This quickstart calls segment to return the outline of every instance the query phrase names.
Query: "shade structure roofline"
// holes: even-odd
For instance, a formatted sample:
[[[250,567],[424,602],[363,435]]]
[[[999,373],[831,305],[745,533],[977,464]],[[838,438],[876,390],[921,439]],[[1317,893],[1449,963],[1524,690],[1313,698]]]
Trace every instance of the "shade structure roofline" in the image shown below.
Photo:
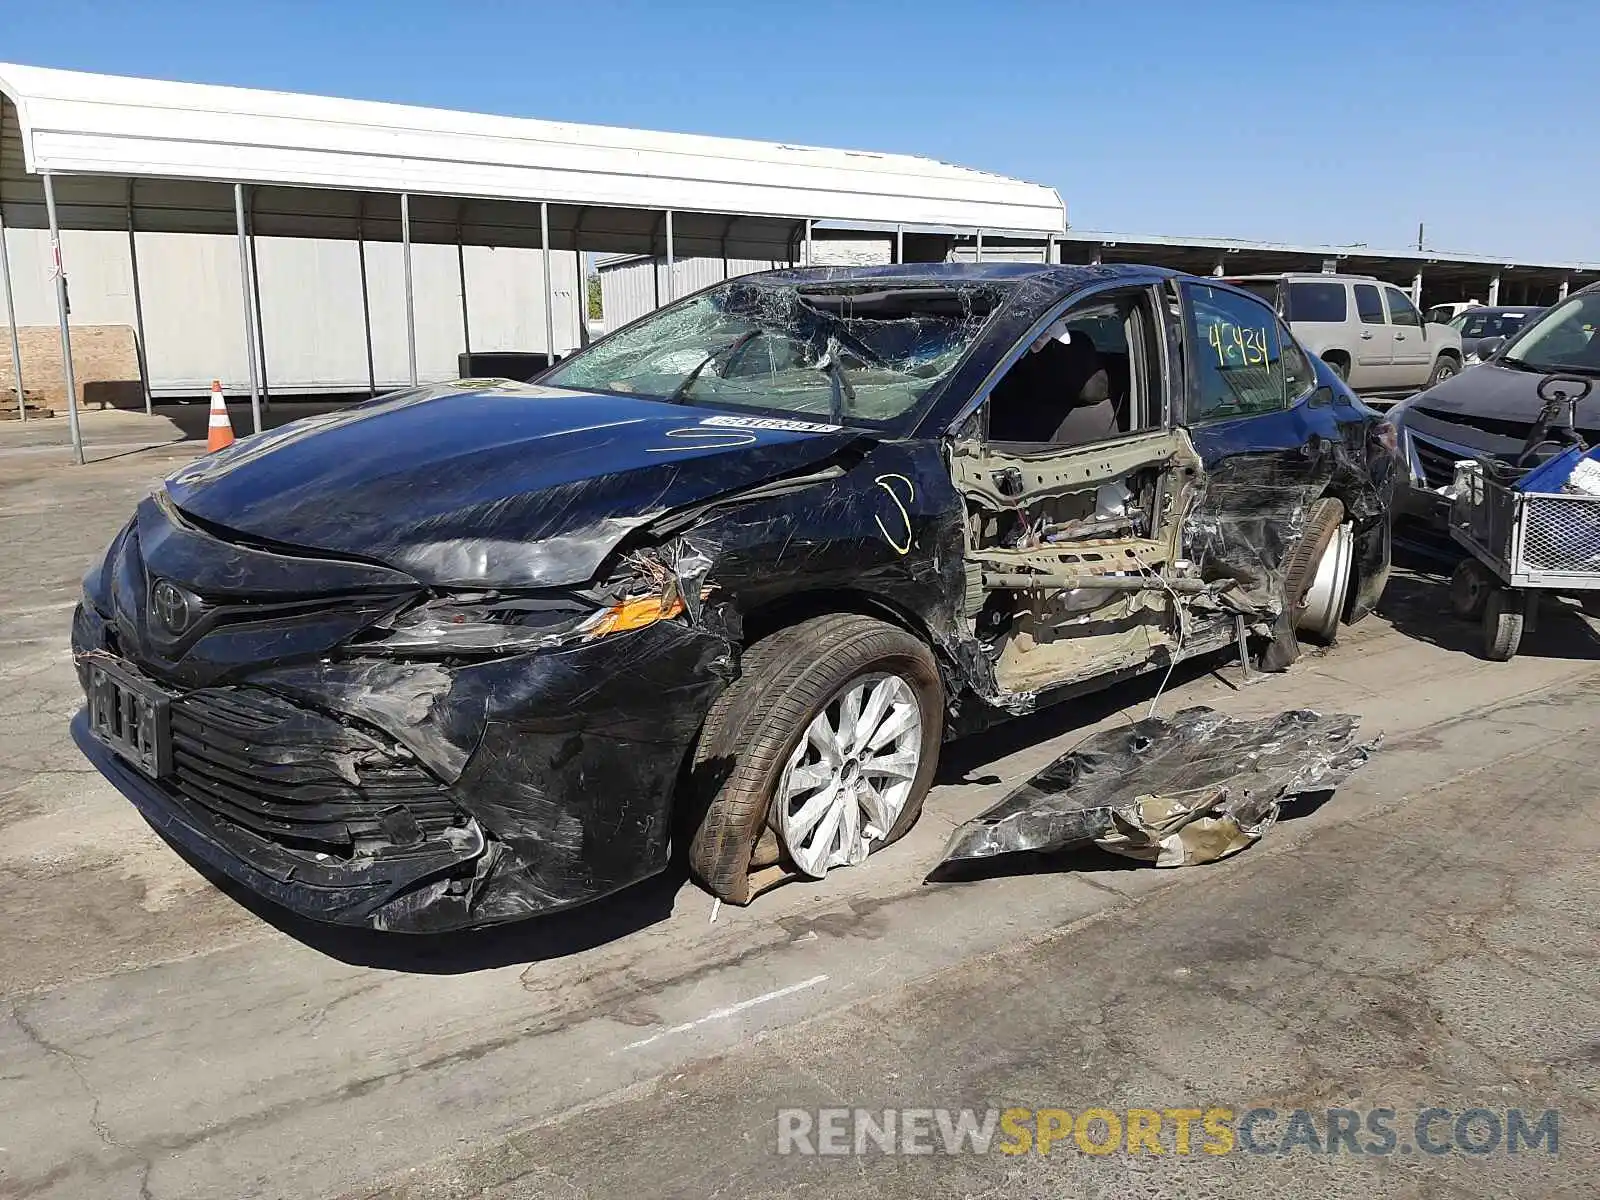
[[[1065,207],[1052,188],[912,156],[467,113],[395,104],[0,64],[0,89],[16,107],[24,166],[28,173],[238,182],[342,190],[460,196],[653,209],[1011,229],[1044,235],[1064,231]]]

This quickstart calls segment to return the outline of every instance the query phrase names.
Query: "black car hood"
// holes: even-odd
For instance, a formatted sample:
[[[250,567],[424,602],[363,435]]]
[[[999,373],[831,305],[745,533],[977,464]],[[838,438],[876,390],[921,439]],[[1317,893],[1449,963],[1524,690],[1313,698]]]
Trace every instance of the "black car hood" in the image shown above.
[[[1539,382],[1546,377],[1539,373],[1514,369],[1490,362],[1470,369],[1412,398],[1407,406],[1463,417],[1509,420],[1531,424],[1538,416],[1543,404],[1537,393]],[[1600,385],[1578,407],[1578,425],[1600,426]]]
[[[178,509],[202,521],[259,541],[388,564],[429,585],[565,586],[587,581],[626,534],[660,515],[804,469],[833,456],[862,432],[816,422],[738,415],[631,397],[592,394],[497,382],[476,382],[410,391],[245,439],[172,475],[165,486]]]
[[[1524,439],[1544,406],[1536,391],[1544,375],[1505,367],[1492,362],[1476,366],[1397,405],[1394,415],[1408,427],[1460,445],[1505,454]],[[1595,390],[1576,408],[1576,424],[1581,431],[1600,432],[1600,379]]]

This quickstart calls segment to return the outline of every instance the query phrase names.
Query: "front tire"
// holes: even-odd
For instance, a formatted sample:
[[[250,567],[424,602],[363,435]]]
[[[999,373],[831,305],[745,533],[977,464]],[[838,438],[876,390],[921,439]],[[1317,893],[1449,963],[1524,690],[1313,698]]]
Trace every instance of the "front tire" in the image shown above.
[[[1448,355],[1443,355],[1437,361],[1426,385],[1430,388],[1460,373],[1460,365],[1455,359]]]
[[[814,618],[764,638],[746,652],[741,676],[713,704],[695,752],[692,775],[711,793],[690,845],[690,869],[716,897],[742,905],[751,899],[750,871],[776,857],[800,874],[818,878],[833,866],[854,864],[901,837],[915,823],[932,782],[943,732],[944,693],[934,656],[924,643],[899,627],[860,614],[840,613]]]

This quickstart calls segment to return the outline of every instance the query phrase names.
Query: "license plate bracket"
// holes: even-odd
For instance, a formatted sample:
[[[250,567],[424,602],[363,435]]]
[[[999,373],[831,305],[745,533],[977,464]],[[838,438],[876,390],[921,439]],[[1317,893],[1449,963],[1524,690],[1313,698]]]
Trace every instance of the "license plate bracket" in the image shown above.
[[[89,659],[88,707],[90,731],[94,737],[147,777],[159,780],[172,772],[170,696],[154,684],[118,662],[102,657]]]

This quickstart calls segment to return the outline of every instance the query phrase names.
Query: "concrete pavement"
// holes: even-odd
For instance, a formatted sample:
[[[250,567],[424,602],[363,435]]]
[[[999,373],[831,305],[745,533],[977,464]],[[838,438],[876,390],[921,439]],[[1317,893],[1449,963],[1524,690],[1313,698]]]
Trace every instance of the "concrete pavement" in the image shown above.
[[[1478,661],[1473,631],[1444,617],[1442,583],[1401,576],[1386,614],[1285,675],[1239,692],[1198,666],[1179,672],[1161,707],[1203,702],[1244,715],[1303,705],[1356,712],[1389,743],[1333,800],[1274,829],[1259,847],[1215,867],[1168,873],[1098,858],[1029,864],[1030,873],[924,886],[949,832],[1088,731],[1144,710],[1154,685],[1127,688],[951,746],[925,818],[908,838],[866,865],[711,918],[706,895],[670,878],[568,919],[445,939],[386,939],[311,928],[228,895],[175,855],[75,753],[65,729],[78,700],[65,640],[81,573],[152,483],[194,450],[176,445],[68,471],[46,455],[0,457],[0,1016],[0,1196],[186,1196],[703,1194],[730,1180],[743,1195],[873,1189],[891,1194],[1161,1194],[1564,1195],[1593,1177],[1600,978],[1595,972],[1597,803],[1585,755],[1595,722],[1600,637],[1569,611],[1547,620],[1510,665]],[[794,1159],[773,1154],[774,1109],[783,1105],[1174,1105],[1187,1101],[1461,1106],[1468,1099],[1561,1109],[1559,1160],[1430,1159],[1428,1174],[1395,1158],[1362,1162],[1302,1157]]]

